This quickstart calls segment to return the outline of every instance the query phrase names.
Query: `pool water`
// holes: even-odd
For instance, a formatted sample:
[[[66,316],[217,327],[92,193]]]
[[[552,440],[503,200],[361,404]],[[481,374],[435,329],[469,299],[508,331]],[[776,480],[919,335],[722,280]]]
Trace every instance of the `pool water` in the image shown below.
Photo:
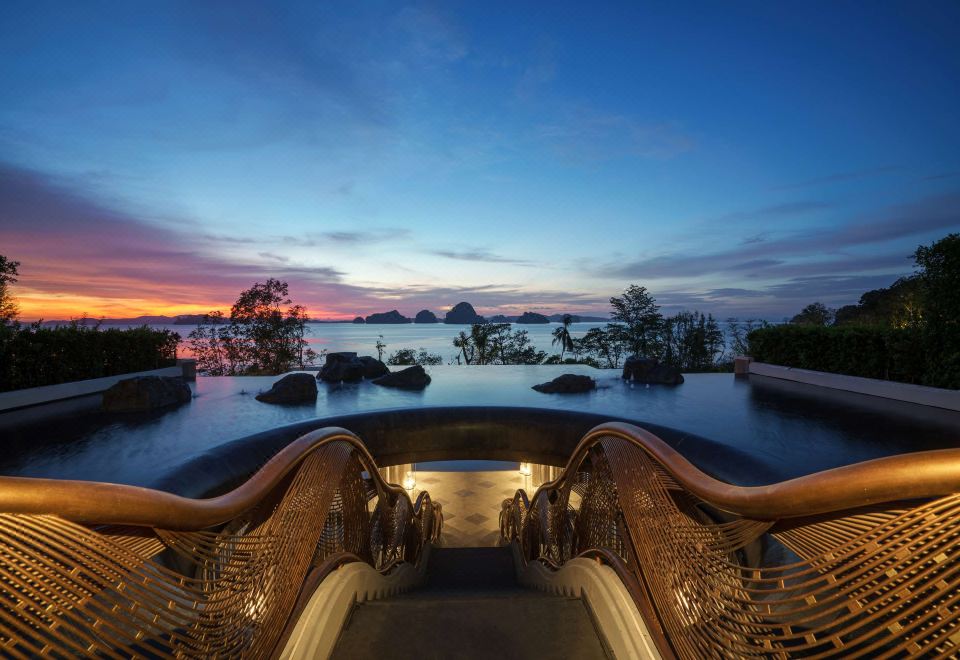
[[[255,401],[254,394],[268,388],[278,377],[200,377],[192,386],[196,398],[180,408],[147,414],[108,414],[97,411],[54,417],[1,430],[3,451],[0,460],[0,474],[107,481],[143,485],[217,445],[292,422],[347,413],[420,406],[483,405],[537,407],[586,411],[663,425],[708,438],[720,445],[748,452],[763,466],[764,474],[755,478],[761,484],[877,457],[914,451],[960,446],[960,413],[754,376],[739,380],[731,374],[690,374],[679,387],[633,385],[620,379],[620,372],[559,364],[555,366],[428,366],[433,381],[423,392],[410,392],[380,387],[367,382],[331,386],[321,382],[316,403],[281,407]],[[585,373],[597,379],[596,391],[574,395],[548,395],[531,390],[532,385],[552,379],[562,373]]]

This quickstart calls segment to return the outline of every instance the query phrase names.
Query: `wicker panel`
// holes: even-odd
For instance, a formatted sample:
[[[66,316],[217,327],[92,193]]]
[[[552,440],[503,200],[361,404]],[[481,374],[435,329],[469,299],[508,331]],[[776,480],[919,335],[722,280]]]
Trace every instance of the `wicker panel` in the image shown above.
[[[87,525],[40,513],[0,513],[0,652],[9,657],[98,655],[106,657],[161,656],[224,656],[269,657],[287,625],[310,568],[338,555],[356,556],[386,570],[399,561],[418,561],[422,545],[439,535],[443,519],[423,493],[414,507],[402,489],[375,482],[377,510],[368,512],[368,486],[363,476],[376,471],[361,444],[350,436],[309,444],[292,464],[265,466],[271,487],[260,493],[255,504],[241,513],[210,528],[169,530],[125,525]],[[19,480],[18,487],[29,487],[29,480]],[[211,501],[197,501],[197,508]]]
[[[518,540],[526,558],[556,566],[576,555],[607,557],[638,587],[632,591],[642,611],[654,618],[662,653],[687,658],[746,656],[860,657],[955,656],[960,652],[960,477],[960,452],[930,456],[930,471],[913,474],[914,481],[935,480],[934,485],[910,486],[945,493],[904,501],[892,501],[897,489],[887,487],[889,506],[860,493],[878,488],[879,472],[869,467],[858,468],[859,479],[838,487],[831,474],[760,489],[739,489],[716,482],[679,459],[659,440],[627,425],[610,425],[587,436],[561,478],[540,488],[527,506],[525,492],[505,502],[501,528],[505,540]],[[808,516],[780,491],[785,488],[797,491],[797,500],[817,484],[836,491],[838,509],[826,512],[824,493],[812,494]],[[554,514],[570,500],[570,493],[577,493],[573,551],[565,554],[567,530]],[[770,515],[744,515],[732,501],[753,512],[764,497],[770,498]],[[778,562],[762,562],[763,551],[780,556]],[[939,459],[953,460],[953,478]]]

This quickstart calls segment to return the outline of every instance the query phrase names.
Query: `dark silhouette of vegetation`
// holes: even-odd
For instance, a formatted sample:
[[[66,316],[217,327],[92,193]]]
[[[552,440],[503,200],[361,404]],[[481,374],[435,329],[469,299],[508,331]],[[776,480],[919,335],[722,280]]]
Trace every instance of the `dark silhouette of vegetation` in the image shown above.
[[[378,353],[378,360],[382,361],[384,351],[387,346],[383,341],[384,337],[383,334],[379,335],[375,345],[375,347]]]
[[[594,327],[588,330],[583,337],[576,340],[579,349],[579,353],[584,361],[593,361],[603,368],[619,369],[629,350],[629,342],[625,328],[617,324],[608,324],[605,328]]]
[[[17,282],[19,262],[10,260],[3,255],[0,255],[0,325],[6,325],[14,321],[18,314],[18,307],[14,299],[9,286]]]
[[[460,350],[458,362],[462,356],[463,363],[469,365],[508,364],[542,364],[547,357],[546,353],[533,347],[527,330],[510,331],[510,323],[486,323],[472,324],[469,335],[462,330],[453,341],[453,345]]]
[[[863,293],[857,305],[844,306],[837,311],[831,327],[826,327],[825,319],[807,311],[825,307],[817,303],[807,306],[794,320],[792,327],[782,326],[759,329],[749,333],[749,353],[756,359],[782,365],[915,383],[947,388],[960,388],[960,234],[953,233],[927,246],[920,245],[914,254],[916,275],[896,280],[891,286]]]
[[[573,351],[575,348],[569,329],[573,321],[571,315],[564,315],[561,326],[554,329],[552,333],[553,339],[550,345],[557,345],[559,342],[561,349],[560,360],[562,361],[566,351]]]
[[[889,287],[869,291],[863,294],[856,305],[847,305],[837,309],[834,322],[836,326],[871,325],[899,328],[920,326],[923,306],[921,280],[916,276],[902,277]]]
[[[724,335],[713,316],[685,310],[672,317],[664,318],[652,295],[643,287],[631,285],[622,296],[611,298],[613,323],[589,329],[582,337],[574,337],[571,331],[573,317],[564,315],[562,325],[552,331],[552,345],[560,347],[560,353],[549,356],[533,347],[526,330],[511,331],[508,323],[485,323],[472,325],[469,333],[462,331],[452,340],[458,350],[457,363],[472,365],[501,364],[583,364],[600,368],[619,369],[628,355],[651,357],[686,371],[715,371],[728,366],[722,361],[724,354]]]
[[[81,321],[73,321],[68,325],[56,327],[42,327],[39,322],[24,326],[16,323],[6,325],[0,333],[0,391],[4,391],[43,386],[157,369],[175,365],[180,335],[168,330],[156,330],[146,326],[126,329],[100,329],[99,323],[87,326]]]
[[[921,310],[919,316],[928,363],[926,384],[935,384],[941,387],[960,388],[960,234],[952,233],[929,246],[919,246],[914,255],[920,283]]]
[[[766,321],[752,318],[741,321],[741,320],[730,316],[727,320],[727,335],[730,357],[741,355],[748,355],[750,351],[748,336],[752,331],[761,327],[766,327],[769,325]]]
[[[197,360],[198,370],[207,375],[237,375],[278,374],[296,368],[303,368],[316,360],[319,355],[308,346],[306,339],[308,317],[306,309],[300,305],[293,305],[289,296],[287,283],[271,278],[265,284],[258,283],[241,293],[231,310],[229,319],[225,319],[222,312],[210,312],[189,336],[191,349]]]
[[[420,365],[424,366],[433,365],[439,365],[443,363],[443,358],[438,354],[429,353],[426,349],[421,347],[417,350],[406,348],[400,349],[389,356],[387,360],[386,364],[393,366],[401,366]]]
[[[758,361],[790,367],[918,384],[926,382],[926,359],[919,329],[913,328],[899,329],[877,326],[826,327],[807,325],[784,324],[754,330],[749,335],[750,355]]]
[[[724,354],[725,343],[723,333],[715,319],[711,316],[696,312],[682,311],[676,315],[667,319],[664,324],[663,351],[661,361],[685,372],[703,372],[716,370],[718,361]]]
[[[610,303],[613,308],[611,319],[615,322],[622,324],[630,352],[641,357],[657,357],[661,355],[663,347],[664,320],[653,296],[648,293],[645,287],[630,284],[621,297],[611,297]]]
[[[816,302],[808,305],[790,320],[791,324],[823,327],[832,325],[835,317],[835,311],[825,306],[823,303]]]
[[[41,321],[24,326],[17,321],[18,308],[9,286],[17,282],[19,263],[0,254],[0,391],[16,390],[137,372],[172,366],[176,363],[176,351],[180,338],[179,334],[166,330],[156,330],[146,327],[101,330],[99,322],[88,326],[85,318],[60,327],[43,327]]]

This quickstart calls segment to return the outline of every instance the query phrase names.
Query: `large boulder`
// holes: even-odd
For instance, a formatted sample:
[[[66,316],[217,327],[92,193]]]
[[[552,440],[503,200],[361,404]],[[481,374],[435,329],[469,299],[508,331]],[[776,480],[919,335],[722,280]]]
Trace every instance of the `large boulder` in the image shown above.
[[[383,313],[375,313],[368,316],[365,319],[366,324],[404,324],[412,322],[409,318],[405,317],[398,312],[398,310],[393,310]]]
[[[449,324],[475,324],[485,322],[484,318],[478,315],[470,303],[466,302],[460,302],[448,311],[445,316],[444,323]]]
[[[364,376],[364,365],[355,352],[336,352],[327,354],[325,363],[318,373],[317,378],[333,384],[342,381],[351,382],[361,381]]]
[[[684,383],[684,378],[677,368],[660,363],[655,359],[629,356],[624,364],[622,378],[638,383],[653,384],[678,385]]]
[[[390,373],[388,367],[381,361],[371,356],[362,356],[358,358],[363,366],[363,377],[367,379],[373,379]]]
[[[417,313],[414,320],[414,323],[422,324],[423,323],[439,323],[439,320],[434,313],[428,310],[424,309]]]
[[[109,412],[139,412],[179,405],[192,401],[192,393],[189,386],[181,377],[153,376],[142,376],[119,381],[103,393],[102,409]]]
[[[317,387],[316,380],[311,374],[301,373],[294,373],[285,376],[273,384],[270,390],[258,394],[255,398],[262,402],[274,404],[295,404],[315,401],[317,397]]]
[[[524,313],[517,319],[516,323],[521,324],[546,324],[550,322],[546,316],[538,313],[528,311]]]
[[[431,378],[419,364],[399,371],[390,373],[372,381],[375,384],[387,387],[410,390],[422,390],[431,382]]]
[[[596,383],[594,379],[588,376],[573,374],[564,374],[548,382],[532,386],[532,389],[544,393],[581,393],[590,391],[596,389]]]

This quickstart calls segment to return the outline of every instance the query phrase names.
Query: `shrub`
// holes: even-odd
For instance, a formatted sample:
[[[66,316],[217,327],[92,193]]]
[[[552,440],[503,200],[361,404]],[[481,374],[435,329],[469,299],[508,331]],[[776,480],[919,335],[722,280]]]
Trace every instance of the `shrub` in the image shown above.
[[[176,349],[181,336],[168,330],[155,330],[146,326],[127,329],[104,329],[72,323],[66,326],[44,328],[36,324],[27,326],[11,325],[0,327],[0,392],[103,377],[172,366],[176,361]]]
[[[755,329],[748,334],[750,355],[760,362],[805,369],[918,384],[945,385],[929,382],[929,369],[922,340],[922,332],[915,328],[894,328],[875,326],[825,327],[790,325],[782,325]]]

